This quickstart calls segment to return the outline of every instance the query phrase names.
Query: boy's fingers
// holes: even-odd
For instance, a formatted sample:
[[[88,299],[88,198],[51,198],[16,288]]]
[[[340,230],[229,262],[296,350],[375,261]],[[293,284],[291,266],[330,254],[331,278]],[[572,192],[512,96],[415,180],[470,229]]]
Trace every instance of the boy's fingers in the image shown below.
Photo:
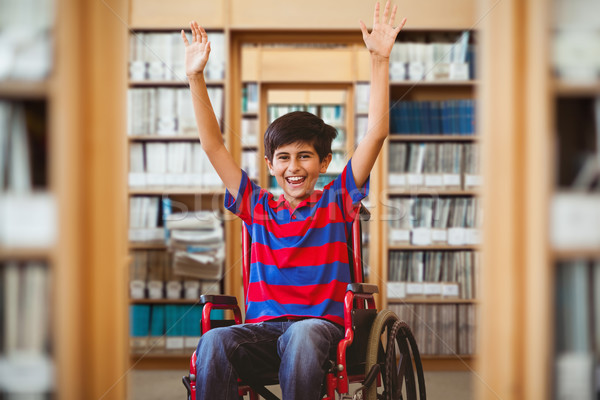
[[[392,10],[391,16],[390,16],[389,20],[389,24],[392,25],[393,25],[395,17],[397,10],[397,5],[395,5]]]
[[[361,32],[362,30],[363,37],[369,36],[368,35],[368,30],[366,26],[362,20],[359,21]]]
[[[192,32],[192,41],[195,42],[197,41],[197,35],[198,35],[195,23],[195,21],[193,21],[190,23],[190,27]]]
[[[206,43],[208,39],[206,32],[203,27],[199,27],[201,36],[201,39],[203,43]]]
[[[397,28],[395,28],[396,33],[400,32],[400,31],[403,27],[405,24],[407,20],[406,16],[405,19],[404,17],[400,24]]]
[[[389,14],[390,4],[389,0],[386,3],[384,10],[383,18],[384,22],[385,23],[388,19]]]
[[[183,39],[183,41],[186,47],[187,46],[189,45],[189,42],[185,33],[183,29],[181,31],[181,35]]]
[[[379,11],[380,5],[378,1],[375,5],[374,15],[373,20],[373,26],[377,25],[377,24],[379,21]]]

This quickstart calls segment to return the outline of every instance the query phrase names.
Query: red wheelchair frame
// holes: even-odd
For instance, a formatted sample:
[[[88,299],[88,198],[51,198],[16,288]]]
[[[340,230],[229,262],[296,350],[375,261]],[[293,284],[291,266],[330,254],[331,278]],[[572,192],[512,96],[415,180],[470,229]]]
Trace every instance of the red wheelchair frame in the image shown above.
[[[389,368],[394,369],[395,365],[389,365],[384,368],[376,361],[370,366],[363,367],[365,357],[359,355],[365,352],[367,340],[377,316],[374,294],[378,293],[378,286],[364,283],[361,241],[362,237],[360,221],[368,219],[369,213],[362,205],[357,211],[352,226],[351,244],[352,276],[354,282],[348,285],[344,301],[344,322],[345,336],[338,344],[335,363],[326,374],[326,390],[324,400],[334,400],[336,391],[341,398],[356,398],[349,395],[349,384],[354,383],[362,383],[354,394],[375,384],[379,387],[382,383],[382,374],[395,375]],[[389,332],[394,324],[394,330],[404,340],[396,339],[401,352],[398,378],[401,382],[390,385],[389,398],[403,398],[400,393],[403,378],[407,389],[408,399],[416,399],[425,400],[425,388],[419,352],[409,327],[405,323],[398,321],[392,312],[386,310],[385,321],[377,325],[383,327],[385,323]],[[220,295],[202,295],[200,302],[203,306],[201,326],[203,333],[217,326],[224,326],[242,323],[241,311],[234,296]],[[268,400],[279,399],[263,386],[277,383],[267,382],[258,386],[246,384],[240,380],[239,385],[239,397],[249,394],[251,400],[259,399],[258,394]],[[244,255],[242,264],[244,296],[245,299],[249,281],[251,240],[249,232],[243,227],[242,244]],[[183,382],[188,392],[188,400],[196,400],[196,352],[191,356],[189,376],[183,376]],[[210,314],[213,309],[231,310],[234,315],[234,321],[211,321]],[[348,357],[354,347],[359,356],[354,358],[362,361],[349,372]],[[389,359],[386,363],[396,364],[397,359],[394,348],[390,349],[388,342]],[[380,343],[375,350],[375,359],[381,356],[382,346]],[[418,392],[414,378],[417,374]],[[358,330],[363,335],[355,335]]]

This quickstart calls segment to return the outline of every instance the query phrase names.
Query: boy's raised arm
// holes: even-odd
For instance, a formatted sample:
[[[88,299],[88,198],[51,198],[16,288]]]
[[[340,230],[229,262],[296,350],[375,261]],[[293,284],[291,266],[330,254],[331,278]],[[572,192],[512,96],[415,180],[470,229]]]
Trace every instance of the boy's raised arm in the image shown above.
[[[209,98],[204,75],[204,70],[210,54],[210,44],[205,30],[194,21],[189,24],[192,32],[192,43],[189,42],[183,30],[181,34],[185,45],[185,67],[190,85],[195,116],[202,147],[225,186],[232,196],[237,197],[238,190],[242,175],[241,170],[225,146],[222,135]]]
[[[367,134],[359,144],[352,158],[352,169],[357,187],[362,187],[366,181],[389,132],[389,59],[396,37],[406,22],[405,17],[397,27],[393,27],[397,6],[393,7],[390,15],[390,4],[388,0],[385,6],[382,22],[380,19],[380,5],[376,2],[372,30],[370,34],[363,21],[359,21],[365,44],[370,53],[371,61],[371,81],[368,117]]]

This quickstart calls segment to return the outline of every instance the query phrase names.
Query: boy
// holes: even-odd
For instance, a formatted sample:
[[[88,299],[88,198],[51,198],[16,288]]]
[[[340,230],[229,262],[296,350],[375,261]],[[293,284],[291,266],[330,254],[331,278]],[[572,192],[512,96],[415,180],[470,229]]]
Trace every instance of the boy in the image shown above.
[[[373,28],[370,34],[364,23],[359,21],[364,41],[371,56],[371,84],[367,135],[360,143],[341,175],[319,192],[314,189],[319,174],[325,172],[331,160],[331,143],[337,132],[317,117],[305,112],[290,113],[274,121],[264,134],[265,159],[271,175],[275,176],[284,193],[277,199],[253,183],[237,165],[224,145],[219,127],[210,104],[203,73],[210,51],[206,33],[195,21],[190,23],[193,40],[190,44],[182,30],[182,35],[186,48],[186,73],[189,79],[202,147],[226,187],[225,206],[244,221],[252,236],[252,254],[250,280],[246,302],[246,324],[210,330],[201,337],[197,350],[197,399],[238,399],[237,377],[251,381],[254,374],[278,370],[283,399],[289,400],[300,399],[319,399],[327,361],[343,336],[343,302],[345,289],[350,280],[350,270],[346,242],[356,205],[368,194],[369,175],[388,133],[388,88],[389,56],[396,37],[406,20],[393,28],[396,6],[390,11],[389,0],[380,23],[378,2],[375,7]]]

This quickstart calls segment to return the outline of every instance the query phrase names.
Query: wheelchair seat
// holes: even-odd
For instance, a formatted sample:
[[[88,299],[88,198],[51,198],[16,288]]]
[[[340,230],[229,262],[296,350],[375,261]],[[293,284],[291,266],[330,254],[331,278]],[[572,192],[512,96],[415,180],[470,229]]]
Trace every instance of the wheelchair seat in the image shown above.
[[[361,204],[356,213],[352,226],[352,230],[348,245],[351,267],[352,283],[348,284],[344,302],[344,323],[345,337],[338,343],[337,351],[330,364],[323,383],[323,400],[334,400],[336,391],[340,397],[345,399],[362,398],[369,400],[390,399],[426,400],[424,377],[420,356],[416,342],[408,325],[400,320],[391,310],[376,311],[374,295],[378,293],[377,285],[364,283],[361,222],[369,218],[369,211]],[[201,295],[200,302],[203,306],[201,328],[203,333],[217,326],[225,326],[242,323],[241,313],[236,297],[224,295]],[[264,375],[256,376],[249,380],[239,380],[239,397],[249,395],[251,400],[261,397],[268,400],[279,400],[266,386],[278,384],[278,377],[275,372]],[[251,239],[248,231],[244,227],[242,236],[243,258],[242,264],[243,276],[244,299],[248,286],[250,263],[250,247]],[[195,351],[190,360],[190,373],[181,379],[188,392],[188,400],[196,400],[196,356]],[[230,320],[210,320],[212,309],[232,310],[234,318]],[[350,395],[350,383],[358,383],[359,387]]]

